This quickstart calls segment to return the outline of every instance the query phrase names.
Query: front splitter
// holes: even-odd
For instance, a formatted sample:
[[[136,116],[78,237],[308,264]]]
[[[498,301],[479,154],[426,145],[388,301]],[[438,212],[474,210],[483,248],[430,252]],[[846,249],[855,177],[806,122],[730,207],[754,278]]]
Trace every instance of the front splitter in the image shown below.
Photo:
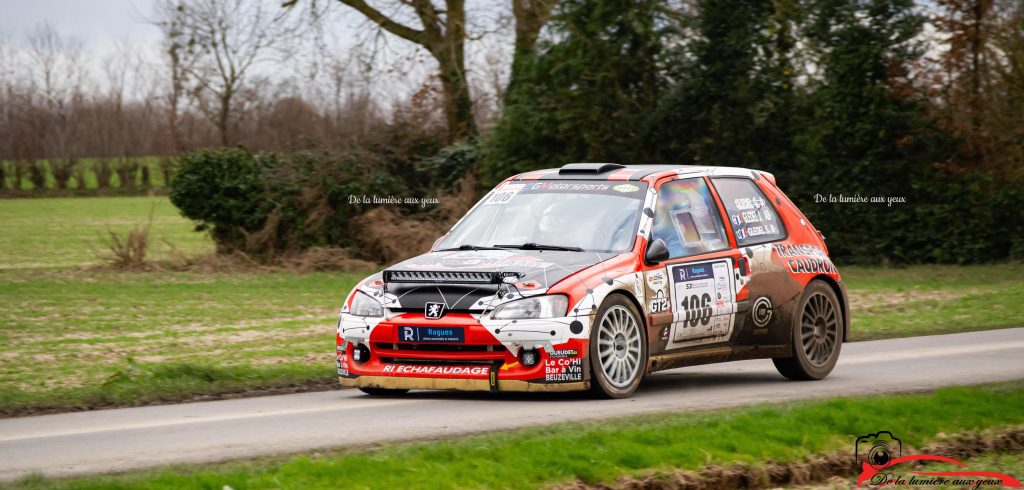
[[[377,376],[360,376],[356,378],[349,378],[339,377],[340,384],[345,387],[364,388],[442,390],[473,391],[490,391],[491,387],[488,380],[473,379],[428,378]],[[589,389],[589,382],[551,383],[535,383],[518,380],[499,380],[497,382],[497,391],[510,392],[552,392],[583,391]]]

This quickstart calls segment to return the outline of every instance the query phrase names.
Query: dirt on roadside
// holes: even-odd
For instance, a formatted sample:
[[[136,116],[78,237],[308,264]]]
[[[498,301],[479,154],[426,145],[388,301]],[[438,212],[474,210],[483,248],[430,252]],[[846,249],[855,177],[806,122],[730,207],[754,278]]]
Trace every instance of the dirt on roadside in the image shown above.
[[[858,470],[849,450],[812,456],[803,461],[781,463],[768,461],[760,465],[739,464],[710,466],[698,471],[667,471],[640,477],[622,477],[612,484],[595,484],[579,481],[554,487],[559,490],[700,490],[763,489],[826,483],[840,488],[849,487],[849,479],[856,476]],[[962,460],[992,452],[1015,453],[1024,451],[1024,427],[1010,427],[991,433],[971,433],[945,437],[919,450],[905,447],[905,454],[934,454]]]

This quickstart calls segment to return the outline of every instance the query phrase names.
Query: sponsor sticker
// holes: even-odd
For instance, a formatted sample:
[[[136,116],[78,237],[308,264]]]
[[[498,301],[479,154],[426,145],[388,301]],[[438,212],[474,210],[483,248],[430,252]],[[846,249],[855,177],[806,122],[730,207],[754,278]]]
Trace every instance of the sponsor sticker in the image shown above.
[[[656,291],[663,290],[666,284],[666,275],[663,269],[647,272],[646,280],[648,285],[651,289]]]
[[[564,358],[579,358],[579,353],[578,349],[561,349],[559,350],[554,350],[549,353],[549,358],[561,359]]]
[[[639,191],[641,189],[637,186],[632,184],[621,184],[613,187],[613,190],[623,193],[630,193]]]
[[[461,343],[465,341],[464,329],[461,327],[432,327],[410,326],[400,326],[398,333],[399,342],[448,343]]]
[[[545,362],[545,382],[559,383],[562,382],[578,382],[583,380],[582,358],[548,358]]]
[[[762,296],[755,301],[752,310],[752,316],[754,324],[759,328],[767,326],[773,315],[773,308],[770,298]]]
[[[382,373],[395,374],[407,374],[428,375],[451,376],[472,376],[484,378],[489,376],[490,366],[441,366],[419,365],[385,365],[382,369]]]

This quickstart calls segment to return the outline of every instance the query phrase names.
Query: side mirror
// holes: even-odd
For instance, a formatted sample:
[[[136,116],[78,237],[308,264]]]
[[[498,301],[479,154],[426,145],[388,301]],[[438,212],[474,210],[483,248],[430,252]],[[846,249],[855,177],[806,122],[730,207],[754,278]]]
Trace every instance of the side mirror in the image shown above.
[[[649,243],[645,255],[645,262],[649,265],[653,265],[668,260],[670,256],[666,243],[662,239],[658,238]]]

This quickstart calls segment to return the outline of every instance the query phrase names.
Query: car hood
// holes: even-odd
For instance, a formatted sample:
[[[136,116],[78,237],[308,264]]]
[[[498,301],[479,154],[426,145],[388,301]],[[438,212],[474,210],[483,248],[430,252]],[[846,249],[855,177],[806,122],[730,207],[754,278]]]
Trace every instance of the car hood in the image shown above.
[[[394,311],[422,311],[427,302],[444,302],[449,311],[465,311],[484,310],[502,300],[545,293],[547,289],[568,276],[618,255],[617,253],[523,250],[505,250],[455,251],[431,252],[406,260],[388,268],[384,274],[388,296],[394,295],[397,301],[387,306]],[[512,284],[464,284],[456,281],[406,283],[386,280],[391,272],[478,272],[514,275],[519,278]]]

